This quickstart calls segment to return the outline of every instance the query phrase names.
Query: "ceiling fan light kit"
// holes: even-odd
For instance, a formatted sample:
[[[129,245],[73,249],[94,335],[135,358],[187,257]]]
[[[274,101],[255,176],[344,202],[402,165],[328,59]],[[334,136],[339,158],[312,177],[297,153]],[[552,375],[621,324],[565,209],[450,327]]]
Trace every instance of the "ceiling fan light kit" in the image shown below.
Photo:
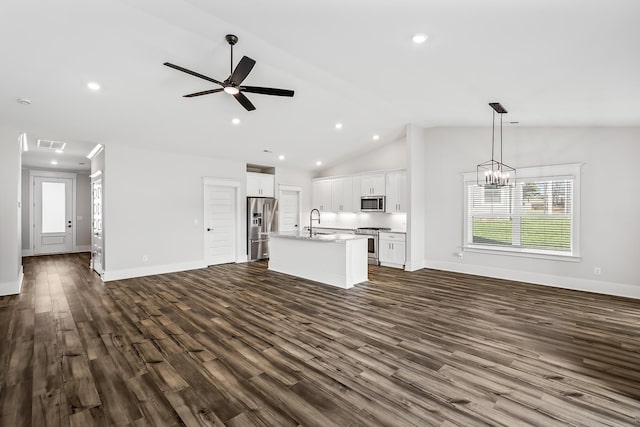
[[[477,185],[485,188],[494,189],[515,185],[517,174],[516,169],[503,163],[502,155],[503,151],[503,121],[502,116],[508,112],[501,104],[497,103],[489,103],[493,110],[492,133],[492,137],[491,160],[481,163],[477,165]],[[500,161],[497,161],[494,156],[495,152],[495,116],[497,112],[500,116]]]
[[[244,55],[235,68],[233,68],[233,47],[238,41],[238,37],[229,33],[225,38],[230,47],[231,52],[230,59],[230,76],[223,82],[166,61],[164,65],[177,70],[216,84],[222,87],[184,95],[188,98],[217,93],[222,91],[235,97],[238,102],[248,111],[255,110],[255,107],[249,99],[245,96],[243,92],[277,96],[294,97],[294,91],[292,90],[252,86],[243,86],[242,84],[255,65],[256,61]]]

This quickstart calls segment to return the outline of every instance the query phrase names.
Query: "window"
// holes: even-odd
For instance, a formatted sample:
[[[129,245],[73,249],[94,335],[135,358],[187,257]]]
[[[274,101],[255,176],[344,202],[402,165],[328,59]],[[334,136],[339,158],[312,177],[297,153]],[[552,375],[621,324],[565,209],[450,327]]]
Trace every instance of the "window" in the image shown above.
[[[42,233],[64,233],[66,229],[65,226],[66,217],[65,182],[42,182]]]
[[[580,165],[562,165],[546,167],[519,169],[516,186],[497,189],[487,189],[477,185],[475,173],[465,174],[465,217],[464,248],[469,249],[478,249],[558,256],[577,257],[579,253],[578,212]]]

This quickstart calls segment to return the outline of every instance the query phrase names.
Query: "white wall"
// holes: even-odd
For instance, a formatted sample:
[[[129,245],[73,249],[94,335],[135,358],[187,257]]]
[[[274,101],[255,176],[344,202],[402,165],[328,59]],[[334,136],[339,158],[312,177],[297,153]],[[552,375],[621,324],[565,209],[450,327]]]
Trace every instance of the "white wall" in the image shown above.
[[[30,248],[30,231],[31,227],[30,220],[30,209],[31,207],[29,203],[30,197],[30,189],[29,185],[30,177],[28,169],[22,169],[21,174],[21,198],[24,202],[21,211],[21,236],[22,244],[21,246],[23,251],[28,251]]]
[[[21,194],[21,148],[18,140],[19,132],[8,127],[0,126],[0,295],[19,294],[22,282],[21,237],[21,210],[20,206],[22,201]]]
[[[67,171],[56,169],[49,169],[40,168],[36,169],[22,169],[21,178],[21,194],[24,204],[22,208],[21,223],[22,249],[23,253],[30,253],[30,236],[31,230],[30,215],[31,207],[29,203],[31,186],[30,185],[30,170],[44,170],[58,172],[76,173],[76,222],[75,220],[76,236],[75,247],[79,250],[87,250],[91,243],[91,230],[90,223],[91,219],[90,192],[90,179],[87,173],[79,173],[75,171]],[[77,217],[82,217],[82,220],[78,220]]]
[[[375,148],[370,151],[361,154],[351,158],[339,164],[315,173],[315,177],[321,177],[347,175],[371,171],[393,169],[406,169],[408,164],[407,159],[407,141],[404,137],[390,143]]]
[[[424,267],[425,253],[425,232],[426,200],[424,196],[425,181],[427,172],[423,166],[423,162],[425,150],[426,133],[424,129],[411,124],[407,126],[408,166],[407,170],[408,176],[408,189],[409,207],[407,217],[407,239],[406,252],[407,260],[405,268],[409,271],[414,271]]]
[[[426,202],[425,223],[425,249],[427,266],[444,269],[620,295],[640,297],[640,267],[636,240],[640,237],[640,196],[634,185],[640,181],[640,128],[531,128],[507,127],[504,131],[504,162],[515,167],[522,167],[583,162],[581,182],[581,263],[466,252],[461,260],[456,257],[463,240],[463,189],[461,173],[474,171],[477,164],[490,158],[491,128],[436,128],[427,130],[423,168],[425,172],[424,198]],[[602,275],[594,276],[594,266],[602,267]]]
[[[275,182],[275,198],[279,197],[279,185],[294,186],[298,186],[302,187],[302,204],[300,208],[302,213],[300,224],[300,229],[306,225],[308,225],[308,214],[311,208],[311,173],[307,171],[302,171],[289,168],[277,167],[276,169]]]
[[[246,209],[246,163],[202,157],[146,150],[119,144],[108,144],[105,148],[105,185],[104,190],[105,280],[117,278],[204,267],[203,196],[203,177],[234,179],[242,183],[240,188],[242,204],[239,214],[239,222],[244,225],[244,213]],[[243,228],[239,252],[246,253],[246,232]],[[142,262],[146,254],[148,261]]]
[[[75,221],[76,233],[76,250],[90,250],[91,240],[91,194],[90,179],[88,173],[78,173],[76,177],[76,217]]]

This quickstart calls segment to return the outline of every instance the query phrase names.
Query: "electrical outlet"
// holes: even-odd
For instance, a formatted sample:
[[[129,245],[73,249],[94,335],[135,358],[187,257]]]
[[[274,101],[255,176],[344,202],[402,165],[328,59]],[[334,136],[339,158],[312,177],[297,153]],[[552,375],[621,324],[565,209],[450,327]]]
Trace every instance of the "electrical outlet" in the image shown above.
[[[148,262],[148,255],[143,255],[142,257],[142,261],[144,262]]]
[[[194,219],[194,225],[198,226],[197,225],[199,224],[199,220],[198,219]]]
[[[594,267],[594,275],[601,275],[601,267]]]

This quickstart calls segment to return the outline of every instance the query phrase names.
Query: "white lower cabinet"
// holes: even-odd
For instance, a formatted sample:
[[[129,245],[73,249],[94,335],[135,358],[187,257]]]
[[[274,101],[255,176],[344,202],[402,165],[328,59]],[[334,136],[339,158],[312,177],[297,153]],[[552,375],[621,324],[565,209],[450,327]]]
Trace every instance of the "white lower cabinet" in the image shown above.
[[[379,237],[379,261],[381,265],[391,267],[400,268],[404,268],[406,260],[406,233],[400,233],[380,232]]]

